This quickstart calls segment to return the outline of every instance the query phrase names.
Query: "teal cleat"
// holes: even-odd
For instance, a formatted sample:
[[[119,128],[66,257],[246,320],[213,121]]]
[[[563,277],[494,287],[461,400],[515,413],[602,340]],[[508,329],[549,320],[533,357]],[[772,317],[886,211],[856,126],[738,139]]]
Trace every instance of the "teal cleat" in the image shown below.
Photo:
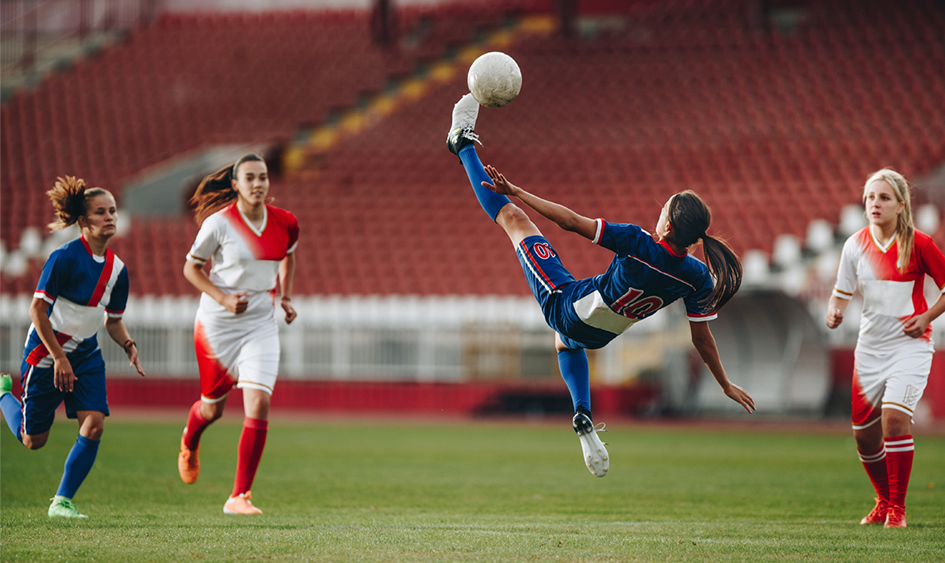
[[[12,388],[13,384],[11,375],[5,374],[0,374],[0,396],[7,394],[12,392]]]
[[[87,516],[80,513],[78,511],[71,499],[56,495],[53,499],[48,511],[48,516],[51,518],[87,518]]]

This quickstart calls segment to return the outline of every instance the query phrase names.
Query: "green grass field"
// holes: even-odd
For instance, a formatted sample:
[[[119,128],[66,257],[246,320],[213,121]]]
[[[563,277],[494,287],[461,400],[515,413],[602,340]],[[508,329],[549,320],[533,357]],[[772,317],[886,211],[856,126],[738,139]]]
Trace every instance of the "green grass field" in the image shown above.
[[[908,500],[908,530],[858,526],[859,519],[873,506],[870,486],[847,433],[707,429],[627,424],[613,427],[603,436],[610,445],[611,471],[605,479],[594,478],[582,467],[579,443],[565,418],[555,424],[526,422],[384,421],[274,419],[253,494],[263,516],[238,517],[222,515],[222,505],[231,490],[240,419],[228,417],[206,431],[201,449],[202,473],[196,485],[186,486],[177,477],[176,457],[182,420],[134,421],[111,416],[95,467],[75,499],[87,521],[50,521],[45,513],[60,478],[63,460],[76,435],[74,422],[58,421],[45,448],[31,453],[16,442],[4,427],[0,433],[0,489],[3,561],[361,561],[366,562],[523,561],[945,561],[945,437],[917,435],[917,453]]]

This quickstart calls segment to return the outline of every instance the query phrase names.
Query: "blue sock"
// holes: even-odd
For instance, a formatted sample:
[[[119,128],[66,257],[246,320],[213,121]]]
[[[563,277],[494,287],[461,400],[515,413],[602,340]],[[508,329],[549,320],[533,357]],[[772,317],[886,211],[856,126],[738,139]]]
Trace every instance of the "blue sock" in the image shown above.
[[[65,462],[65,466],[63,476],[56,494],[67,498],[72,499],[92,467],[95,460],[100,442],[79,435]]]
[[[567,385],[570,392],[575,413],[580,406],[590,412],[589,364],[584,348],[578,349],[565,349],[557,353],[559,367],[562,376]]]
[[[462,148],[459,152],[459,157],[465,169],[479,203],[494,222],[502,207],[511,202],[506,196],[497,194],[488,188],[482,186],[481,182],[485,181],[491,184],[492,181],[486,173],[473,145],[471,144]]]
[[[0,409],[10,429],[18,440],[22,442],[21,434],[23,421],[22,404],[14,397],[12,393],[5,393],[0,398]]]

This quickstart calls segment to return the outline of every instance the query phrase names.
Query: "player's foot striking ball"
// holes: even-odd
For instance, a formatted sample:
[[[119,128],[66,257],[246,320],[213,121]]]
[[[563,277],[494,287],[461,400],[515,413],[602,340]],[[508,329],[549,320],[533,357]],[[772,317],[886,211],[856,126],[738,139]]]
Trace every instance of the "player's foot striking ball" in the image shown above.
[[[637,322],[645,319],[678,299],[685,303],[694,346],[725,394],[749,412],[755,410],[752,396],[728,379],[708,324],[740,288],[742,269],[738,258],[724,242],[706,234],[711,222],[711,211],[698,195],[689,190],[672,195],[660,210],[654,236],[638,226],[585,217],[559,204],[543,199],[509,182],[497,169],[482,164],[476,151],[479,103],[468,93],[454,105],[447,140],[448,150],[459,157],[478,202],[489,217],[505,231],[515,250],[523,273],[548,325],[556,332],[555,344],[560,372],[571,395],[574,410],[573,427],[581,441],[584,464],[594,476],[603,477],[609,470],[609,455],[592,422],[588,360],[585,350],[601,348]],[[550,242],[517,203],[523,204],[567,231],[573,232],[615,253],[607,272],[587,279],[576,280],[565,267]],[[707,262],[692,257],[688,250],[701,242]]]

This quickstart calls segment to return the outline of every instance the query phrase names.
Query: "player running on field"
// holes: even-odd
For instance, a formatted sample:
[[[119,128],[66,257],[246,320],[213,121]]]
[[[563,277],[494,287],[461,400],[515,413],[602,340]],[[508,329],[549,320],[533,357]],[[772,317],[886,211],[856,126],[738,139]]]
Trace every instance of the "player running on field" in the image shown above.
[[[741,282],[741,264],[733,252],[721,241],[705,234],[710,222],[710,210],[694,192],[685,191],[672,196],[662,208],[656,228],[657,239],[636,225],[615,223],[584,217],[565,207],[540,198],[516,186],[491,166],[483,168],[473,145],[478,138],[474,131],[480,104],[468,93],[454,106],[452,123],[447,141],[449,150],[460,158],[482,208],[510,237],[528,282],[549,326],[556,331],[556,347],[560,371],[569,389],[575,412],[572,425],[581,442],[586,464],[592,474],[602,478],[609,469],[608,454],[595,429],[591,413],[588,362],[585,350],[601,348],[634,324],[676,300],[685,300],[693,343],[725,394],[752,413],[755,403],[747,392],[728,380],[707,322],[716,318],[717,312],[736,292]],[[564,267],[550,243],[519,207],[511,203],[508,196],[514,197],[560,227],[576,233],[616,253],[606,273],[577,281]],[[689,254],[687,249],[702,239],[709,267]]]
[[[225,514],[258,514],[262,512],[252,504],[250,491],[266,441],[271,396],[276,380],[280,354],[279,338],[275,315],[276,283],[281,287],[280,303],[289,324],[297,317],[291,300],[299,226],[293,213],[266,204],[270,179],[265,161],[257,155],[248,154],[231,166],[203,179],[192,199],[200,229],[186,260],[183,273],[187,280],[202,292],[195,322],[194,337],[201,384],[201,398],[192,405],[182,437],[178,463],[181,478],[187,484],[195,483],[199,472],[198,447],[202,432],[223,414],[228,394],[234,385],[242,389],[245,418],[239,445],[234,489],[222,508]],[[209,259],[213,263],[208,276],[202,268]]]
[[[900,174],[888,168],[872,174],[865,184],[863,198],[868,225],[850,237],[843,247],[835,289],[829,301],[826,323],[831,330],[843,323],[843,314],[858,286],[864,302],[855,355],[852,396],[852,421],[859,457],[876,491],[876,505],[860,524],[883,524],[887,528],[906,528],[905,500],[914,454],[914,443],[911,429],[912,417],[928,381],[934,349],[931,322],[945,311],[945,296],[940,294],[930,309],[924,295],[925,275],[931,276],[938,289],[945,293],[945,257],[929,236],[914,229],[909,182]]]
[[[107,247],[117,228],[117,213],[115,200],[111,193],[101,188],[87,188],[84,180],[68,177],[59,179],[48,193],[58,219],[49,225],[50,230],[58,230],[77,223],[82,236],[57,248],[45,262],[29,311],[31,322],[21,365],[22,394],[19,401],[11,393],[12,381],[9,375],[0,376],[0,408],[11,430],[18,440],[33,451],[46,445],[57,407],[64,402],[67,418],[78,419],[79,435],[66,460],[60,484],[48,510],[48,517],[85,518],[73,503],[74,496],[93,466],[103,432],[104,420],[109,414],[106,392],[105,366],[96,336],[103,319],[108,335],[124,349],[133,367],[144,377],[136,346],[122,320],[129,290],[128,272],[123,262]]]

